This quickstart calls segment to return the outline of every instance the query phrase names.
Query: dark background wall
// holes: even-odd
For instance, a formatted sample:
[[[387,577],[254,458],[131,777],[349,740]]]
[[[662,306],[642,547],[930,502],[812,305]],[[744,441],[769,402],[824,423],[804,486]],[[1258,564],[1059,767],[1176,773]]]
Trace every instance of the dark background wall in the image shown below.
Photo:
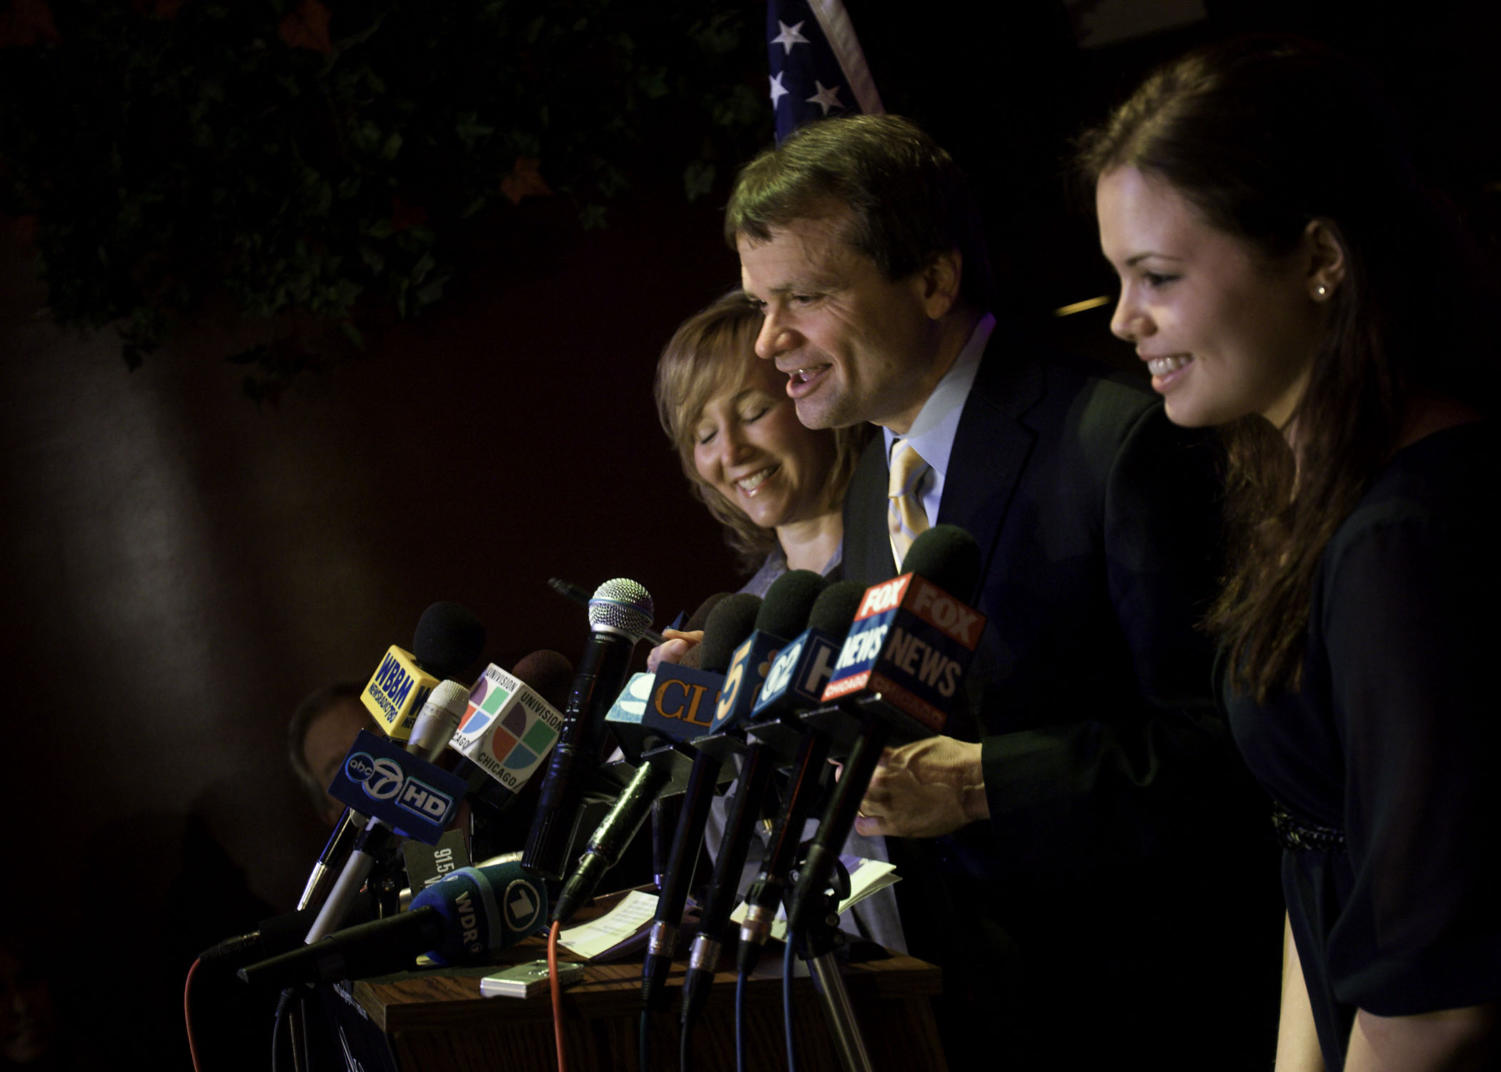
[[[363,359],[303,380],[275,404],[258,408],[239,395],[237,371],[220,361],[234,330],[209,321],[127,373],[112,334],[77,336],[52,324],[20,229],[0,227],[0,425],[5,615],[0,637],[10,688],[6,753],[19,840],[11,846],[7,913],[74,965],[63,994],[102,1019],[112,1044],[182,1065],[177,995],[192,952],[293,902],[322,838],[285,761],[285,721],[301,696],[332,679],[367,677],[389,643],[408,645],[420,611],[437,598],[466,602],[490,628],[486,659],[509,666],[525,652],[548,646],[576,659],[587,633],[583,612],[545,589],[551,575],[590,587],[620,574],[641,581],[655,595],[659,623],[737,581],[716,527],[690,497],[652,411],[649,382],[657,353],[676,322],[737,280],[737,264],[718,236],[723,191],[691,207],[671,192],[643,191],[614,209],[611,228],[585,234],[553,228],[544,260],[524,267],[479,264],[437,316],[388,331]],[[1018,307],[1035,313],[1107,290],[1088,215],[1074,211],[1060,181],[1067,138],[1154,62],[1198,39],[1248,26],[1292,26],[1352,48],[1386,71],[1410,108],[1434,171],[1480,208],[1497,175],[1492,34],[1469,5],[1407,7],[1391,17],[1366,5],[1210,5],[1207,21],[1187,3],[1187,26],[1083,50],[1075,42],[1109,25],[1120,4],[1002,4],[972,33],[935,19],[906,24],[884,5],[850,5],[889,110],[917,115],[976,176],[999,257],[1011,270]],[[1054,324],[1063,342],[1117,357],[1100,312]],[[81,985],[104,962],[115,985]]]
[[[420,612],[435,599],[456,599],[471,607],[490,631],[485,658],[508,667],[528,651],[549,646],[576,660],[588,634],[585,613],[544,586],[555,575],[592,588],[612,575],[639,579],[655,597],[661,621],[735,581],[731,558],[708,515],[691,499],[656,420],[649,387],[657,350],[680,318],[735,281],[735,260],[718,238],[714,211],[641,206],[616,227],[577,238],[549,272],[531,280],[478,281],[440,320],[391,332],[368,355],[259,409],[239,394],[238,371],[202,352],[226,341],[211,326],[128,374],[111,335],[77,338],[37,314],[46,301],[13,234],[0,244],[0,390],[5,398],[3,487],[6,661],[13,683],[5,746],[13,799],[25,809],[24,834],[12,853],[7,908],[49,933],[49,952],[109,962],[120,986],[72,995],[142,1049],[185,1060],[176,995],[194,952],[293,904],[323,838],[286,760],[285,723],[302,695],[337,678],[367,679],[389,643],[409,648]],[[253,1053],[261,1055],[270,1030],[256,1030]]]

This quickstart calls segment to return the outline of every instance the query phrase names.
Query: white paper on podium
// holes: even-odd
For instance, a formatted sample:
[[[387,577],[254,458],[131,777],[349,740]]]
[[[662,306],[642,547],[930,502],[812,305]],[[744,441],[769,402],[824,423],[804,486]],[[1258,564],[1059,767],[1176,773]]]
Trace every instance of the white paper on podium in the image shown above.
[[[608,913],[584,924],[560,931],[558,940],[560,946],[585,959],[593,959],[636,937],[654,920],[658,899],[655,894],[632,890]]]

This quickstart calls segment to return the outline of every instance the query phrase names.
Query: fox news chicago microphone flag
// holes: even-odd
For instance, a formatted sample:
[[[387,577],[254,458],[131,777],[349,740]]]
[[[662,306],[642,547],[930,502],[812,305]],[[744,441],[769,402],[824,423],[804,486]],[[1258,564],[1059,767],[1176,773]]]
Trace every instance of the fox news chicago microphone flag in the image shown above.
[[[777,143],[803,124],[833,115],[882,114],[884,110],[851,22],[840,0],[767,0],[767,27],[771,101],[774,113]]]

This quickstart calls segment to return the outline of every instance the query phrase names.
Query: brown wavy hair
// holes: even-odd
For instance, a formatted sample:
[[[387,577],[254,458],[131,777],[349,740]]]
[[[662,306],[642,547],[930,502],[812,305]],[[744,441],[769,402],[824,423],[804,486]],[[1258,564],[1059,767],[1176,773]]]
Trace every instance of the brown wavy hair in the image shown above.
[[[660,423],[674,447],[695,496],[726,529],[726,538],[746,569],[754,569],[771,552],[779,547],[774,529],[757,526],[725,496],[701,480],[694,465],[694,426],[705,405],[716,395],[739,384],[751,362],[762,360],[754,355],[754,343],[762,322],[762,315],[737,288],[683,321],[664,348],[657,365],[654,392]],[[832,436],[836,454],[827,482],[828,503],[838,509],[862,449],[870,437],[871,426],[861,425],[809,434]]]
[[[1227,426],[1227,509],[1231,557],[1227,579],[1206,623],[1227,647],[1231,683],[1263,702],[1271,690],[1299,688],[1314,579],[1323,550],[1398,444],[1407,400],[1418,391],[1490,405],[1473,303],[1481,281],[1489,282],[1446,208],[1421,189],[1394,121],[1373,81],[1349,61],[1315,44],[1287,38],[1255,37],[1223,42],[1194,51],[1154,73],[1105,122],[1079,139],[1079,164],[1092,189],[1102,174],[1122,166],[1165,180],[1214,226],[1276,257],[1291,252],[1313,220],[1323,221],[1344,250],[1347,271],[1333,290],[1328,330],[1313,360],[1308,385],[1288,424],[1295,428],[1296,454],[1281,430],[1255,414]]]

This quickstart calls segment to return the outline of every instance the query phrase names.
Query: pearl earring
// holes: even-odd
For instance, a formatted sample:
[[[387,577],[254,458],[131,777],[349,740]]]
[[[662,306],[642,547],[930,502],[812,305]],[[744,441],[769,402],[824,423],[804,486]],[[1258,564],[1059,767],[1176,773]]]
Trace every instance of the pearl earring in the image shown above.
[[[1315,295],[1317,299],[1321,300],[1327,297],[1328,293],[1327,287],[1321,284],[1316,286],[1315,291]]]

